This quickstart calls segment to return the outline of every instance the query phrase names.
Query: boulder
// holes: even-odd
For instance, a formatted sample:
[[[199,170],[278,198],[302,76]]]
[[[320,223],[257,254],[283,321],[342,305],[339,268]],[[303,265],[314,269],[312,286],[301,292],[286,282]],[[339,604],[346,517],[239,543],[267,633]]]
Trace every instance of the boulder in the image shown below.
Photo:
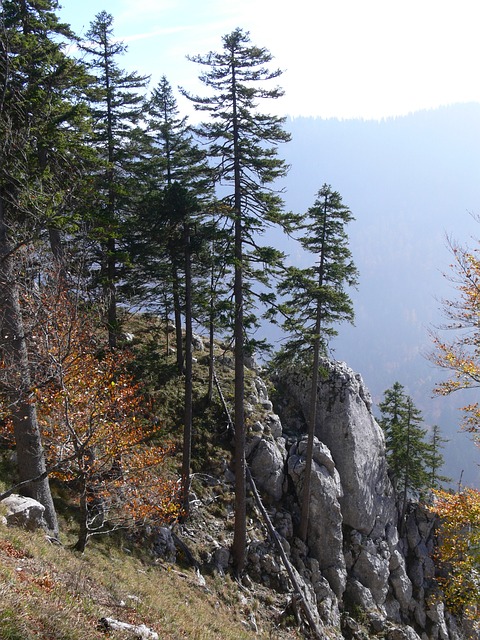
[[[138,640],[158,640],[159,638],[157,633],[143,624],[135,625],[116,620],[116,619],[104,617],[100,619],[98,627],[99,630],[103,631],[109,635],[109,631],[118,631],[128,633],[132,637]]]
[[[377,553],[374,545],[366,545],[360,552],[352,570],[352,576],[368,588],[376,604],[380,606],[384,605],[388,591],[388,581],[390,573],[388,560]]]
[[[416,633],[412,627],[408,626],[402,627],[394,627],[387,632],[385,638],[388,640],[421,640],[420,636]]]
[[[273,438],[280,438],[282,435],[282,426],[279,415],[273,413],[269,413],[265,419],[265,425]]]
[[[249,464],[251,472],[259,490],[268,495],[275,501],[280,501],[282,497],[285,478],[285,466],[286,450],[275,441],[261,438],[258,441],[249,458]]]
[[[12,526],[17,526],[33,531],[39,528],[46,528],[46,524],[43,517],[45,507],[37,501],[31,498],[13,494],[1,501],[1,503],[6,509],[5,517],[7,525]]]
[[[152,546],[152,550],[155,555],[169,562],[175,563],[176,559],[176,547],[173,539],[171,530],[167,527],[157,527],[154,532]]]

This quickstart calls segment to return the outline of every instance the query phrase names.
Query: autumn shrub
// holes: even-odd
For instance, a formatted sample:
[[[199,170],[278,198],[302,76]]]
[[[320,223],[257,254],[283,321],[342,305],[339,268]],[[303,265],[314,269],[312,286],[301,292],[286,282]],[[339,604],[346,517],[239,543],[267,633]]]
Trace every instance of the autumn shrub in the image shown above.
[[[440,518],[441,523],[437,555],[440,571],[438,581],[445,595],[446,603],[452,611],[477,621],[480,613],[480,490],[465,487],[463,491],[457,493],[435,490],[435,500],[431,508]]]
[[[89,538],[120,527],[131,526],[148,520],[164,524],[174,520],[178,516],[177,487],[175,478],[166,479],[162,466],[172,447],[164,440],[160,423],[152,412],[151,403],[130,371],[133,355],[127,348],[111,350],[102,341],[102,335],[94,314],[84,301],[55,277],[49,277],[36,289],[25,294],[23,303],[30,312],[29,348],[34,354],[35,372],[32,396],[36,403],[39,424],[41,429],[50,476],[68,484],[77,498],[80,511],[80,527],[77,548],[83,551]]]

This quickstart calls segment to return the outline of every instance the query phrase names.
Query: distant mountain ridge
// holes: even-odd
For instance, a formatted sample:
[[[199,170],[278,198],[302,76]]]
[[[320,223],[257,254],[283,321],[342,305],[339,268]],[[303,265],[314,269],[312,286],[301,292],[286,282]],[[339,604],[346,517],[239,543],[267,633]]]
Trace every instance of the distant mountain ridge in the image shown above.
[[[286,121],[293,140],[280,149],[280,153],[292,167],[284,185],[287,209],[302,212],[312,205],[317,191],[325,182],[338,191],[356,219],[348,229],[354,260],[360,272],[360,289],[351,292],[356,312],[356,327],[341,325],[334,346],[334,356],[362,374],[376,404],[384,392],[398,379],[424,413],[426,425],[439,424],[450,442],[444,452],[447,473],[456,483],[462,473],[463,482],[480,486],[480,452],[463,433],[457,434],[462,413],[456,410],[462,403],[460,396],[432,399],[432,388],[442,375],[424,356],[432,347],[428,331],[432,326],[441,324],[440,300],[457,296],[455,290],[442,274],[448,273],[451,257],[446,246],[446,235],[464,244],[480,236],[480,227],[470,214],[480,213],[480,104],[470,102],[378,121],[297,118]],[[282,240],[288,253],[295,251],[292,260],[300,264],[304,258],[298,248]]]

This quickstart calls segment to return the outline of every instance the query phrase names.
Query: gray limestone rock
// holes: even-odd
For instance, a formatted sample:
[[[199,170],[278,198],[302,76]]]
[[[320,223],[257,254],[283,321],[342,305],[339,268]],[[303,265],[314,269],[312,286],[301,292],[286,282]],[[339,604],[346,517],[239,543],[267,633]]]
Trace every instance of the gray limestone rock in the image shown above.
[[[308,544],[310,555],[318,561],[320,569],[328,581],[336,596],[341,597],[346,585],[346,568],[343,550],[342,515],[339,500],[342,494],[340,479],[327,448],[315,439],[314,444],[315,455],[313,459],[311,485],[311,497],[308,533]],[[290,453],[288,460],[288,472],[293,481],[301,500],[305,467],[305,456],[306,444],[303,440]]]
[[[372,544],[372,548],[365,547],[360,551],[352,570],[352,576],[356,577],[359,582],[369,589],[376,604],[382,606],[385,602],[388,591],[388,581],[390,573],[388,560],[380,556]]]
[[[386,524],[395,521],[395,500],[392,486],[387,474],[384,437],[381,429],[371,413],[371,399],[361,377],[343,363],[324,360],[322,364],[323,377],[319,383],[316,437],[329,448],[341,481],[344,495],[340,499],[344,524],[375,537],[384,535]],[[301,409],[305,418],[309,412],[309,378],[293,370],[282,376],[282,382],[286,391]]]
[[[282,435],[282,427],[280,419],[278,415],[273,413],[271,413],[266,416],[265,420],[265,424],[268,428],[272,437],[276,439],[280,438]]]
[[[274,516],[290,509],[291,517],[275,523],[282,531],[285,547],[301,577],[313,592],[317,610],[323,622],[338,631],[340,627],[340,611],[351,605],[359,607],[368,619],[371,631],[389,640],[462,640],[480,637],[457,631],[454,618],[430,602],[435,602],[435,567],[432,557],[436,532],[435,519],[427,509],[414,504],[409,507],[404,537],[399,538],[396,498],[387,473],[384,436],[372,413],[372,402],[361,378],[344,364],[326,361],[321,362],[324,374],[318,386],[318,407],[313,456],[310,515],[307,546],[294,536],[293,522],[299,517],[306,462],[306,424],[309,413],[310,379],[308,373],[291,368],[274,381],[281,394],[277,407],[282,420],[271,411],[266,387],[257,377],[248,401],[268,414],[260,418],[247,445],[247,451],[259,488],[273,500]],[[277,571],[274,558],[256,548],[251,560],[266,582],[276,580]],[[285,465],[295,492],[286,492],[287,483],[283,471]],[[365,637],[365,627],[359,628],[356,638]],[[284,450],[287,439],[290,451]]]
[[[1,501],[1,503],[6,509],[5,518],[8,526],[17,526],[22,527],[30,531],[33,531],[39,528],[46,528],[46,524],[43,518],[45,507],[37,501],[31,498],[13,494]]]
[[[347,583],[345,598],[348,599],[349,604],[352,604],[362,608],[363,610],[368,611],[375,610],[377,607],[370,590],[359,581],[353,577],[349,577]]]
[[[395,627],[389,630],[385,636],[387,640],[421,640],[420,636],[415,632],[413,628],[409,626],[403,627]]]
[[[249,463],[251,472],[259,490],[261,490],[275,500],[279,502],[282,497],[285,478],[285,464],[286,452],[284,447],[279,446],[277,442],[265,439],[259,439],[250,456]]]

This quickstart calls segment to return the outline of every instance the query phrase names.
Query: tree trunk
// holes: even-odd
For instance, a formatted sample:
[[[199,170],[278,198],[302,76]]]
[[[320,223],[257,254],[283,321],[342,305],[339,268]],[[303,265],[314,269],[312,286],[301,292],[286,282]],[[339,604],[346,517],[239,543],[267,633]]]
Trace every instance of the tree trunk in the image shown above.
[[[117,311],[116,288],[116,243],[114,238],[109,238],[106,245],[106,275],[107,279],[105,287],[106,293],[107,316],[108,338],[109,345],[112,349],[116,348],[118,341],[118,322]]]
[[[235,323],[234,327],[235,347],[235,401],[234,405],[235,437],[235,459],[234,463],[235,475],[235,516],[234,537],[232,550],[236,574],[242,574],[245,565],[246,555],[246,475],[244,397],[244,344],[243,295],[243,276],[241,263],[242,257],[241,222],[237,219],[236,224],[236,260],[234,290],[235,294]]]
[[[312,384],[310,396],[310,409],[308,425],[307,447],[306,454],[306,464],[304,477],[300,524],[299,531],[299,537],[303,542],[307,542],[311,492],[311,477],[313,461],[313,449],[316,421],[318,397],[319,362],[320,340],[318,336],[315,340],[312,379]],[[320,327],[320,306],[317,310],[317,336],[319,335]]]
[[[191,452],[192,440],[192,417],[193,417],[192,396],[192,297],[190,241],[190,231],[188,223],[185,223],[184,228],[185,254],[185,400],[184,423],[183,446],[182,473],[182,483],[183,519],[189,518],[190,478]]]
[[[182,323],[181,306],[179,288],[179,279],[177,270],[172,260],[171,259],[173,299],[175,328],[176,346],[176,358],[178,373],[182,375],[184,364],[183,338],[182,331]]]
[[[79,536],[77,541],[74,547],[74,550],[83,553],[85,550],[88,539],[88,504],[86,483],[84,478],[82,478],[82,491],[80,497],[80,519]]]
[[[407,418],[407,441],[405,465],[404,485],[403,486],[400,520],[400,528],[399,532],[401,537],[405,535],[406,525],[406,518],[407,504],[408,490],[410,483],[410,464],[411,442],[411,424],[412,416],[411,407],[409,403]]]
[[[208,383],[207,400],[208,404],[211,404],[213,397],[214,375],[215,368],[214,353],[215,322],[214,314],[215,312],[215,293],[214,289],[215,285],[214,278],[214,262],[213,250],[212,252],[211,258],[212,262],[210,276],[210,290],[209,313],[209,366]]]
[[[310,398],[310,409],[308,425],[308,430],[305,473],[304,478],[300,525],[299,530],[299,537],[303,542],[307,542],[311,494],[311,474],[313,463],[313,448],[317,413],[319,368],[321,341],[320,335],[322,327],[322,302],[320,297],[317,300],[315,330],[315,335],[313,347],[313,359],[312,382]],[[318,278],[319,297],[321,294],[324,278],[325,250],[326,234],[327,199],[325,197],[324,206],[324,219],[323,223],[321,249]]]
[[[4,387],[5,396],[9,406],[13,424],[20,481],[26,481],[45,474],[46,467],[40,431],[37,420],[36,406],[32,392],[29,357],[24,331],[18,288],[14,273],[12,248],[9,241],[4,215],[2,198],[0,198],[0,354],[5,364],[8,378]],[[45,508],[44,516],[48,527],[54,536],[58,536],[58,523],[47,476],[42,479],[25,485],[22,493],[39,501]]]
[[[235,515],[234,536],[232,548],[233,559],[236,573],[240,575],[244,570],[246,559],[246,473],[245,442],[246,438],[245,427],[244,398],[244,368],[245,356],[244,337],[243,254],[243,237],[240,156],[236,95],[237,91],[234,60],[232,60],[233,134],[234,154],[235,245],[234,299],[235,303],[234,333],[235,347],[235,399],[234,403],[235,437]]]

